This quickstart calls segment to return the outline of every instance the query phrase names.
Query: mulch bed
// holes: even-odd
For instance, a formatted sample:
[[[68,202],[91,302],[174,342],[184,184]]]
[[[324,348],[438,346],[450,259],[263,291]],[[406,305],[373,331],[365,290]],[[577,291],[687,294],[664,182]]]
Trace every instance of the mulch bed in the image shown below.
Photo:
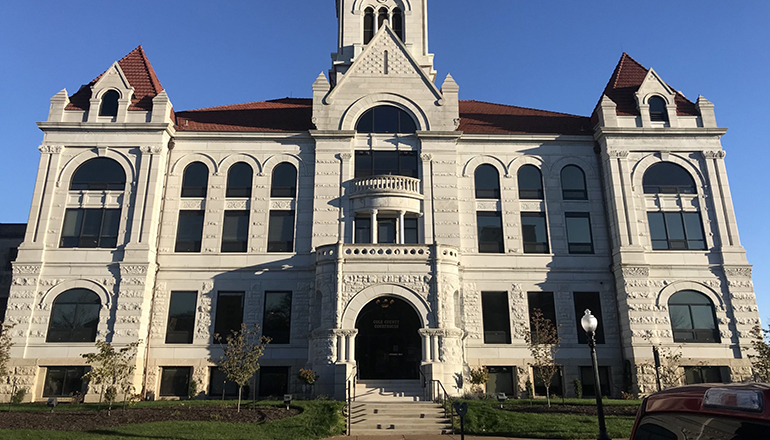
[[[299,414],[301,411],[293,408],[287,409],[280,407],[260,407],[253,409],[242,406],[240,414],[233,406],[223,407],[215,405],[203,406],[179,406],[144,408],[114,408],[108,417],[106,409],[99,411],[71,411],[61,410],[53,413],[46,411],[1,412],[0,417],[0,429],[18,429],[76,431],[87,431],[132,424],[169,421],[206,421],[236,423],[262,423],[268,421],[278,420]]]
[[[515,412],[538,413],[561,413],[577,415],[591,415],[596,416],[598,413],[596,406],[590,405],[564,405],[553,403],[550,408],[546,405],[520,405],[504,407],[505,410]],[[605,415],[624,416],[635,416],[639,407],[633,406],[604,406]]]

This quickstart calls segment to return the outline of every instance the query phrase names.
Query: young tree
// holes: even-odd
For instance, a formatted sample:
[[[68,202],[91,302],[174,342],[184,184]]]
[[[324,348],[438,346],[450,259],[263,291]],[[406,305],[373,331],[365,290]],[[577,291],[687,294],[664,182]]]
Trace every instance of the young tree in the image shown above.
[[[271,338],[260,335],[259,327],[255,324],[252,329],[242,323],[240,330],[230,334],[223,340],[219,334],[214,334],[215,338],[223,348],[223,355],[217,359],[209,358],[209,361],[217,365],[227,378],[239,386],[237,412],[240,412],[242,389],[259,368],[259,360]]]
[[[550,406],[550,388],[554,378],[558,373],[560,368],[554,359],[558,351],[561,339],[558,335],[557,327],[552,323],[550,319],[544,317],[540,309],[535,308],[532,313],[530,331],[525,331],[524,336],[533,359],[532,364],[535,378],[543,383],[546,389],[546,396],[549,408]]]
[[[100,404],[103,397],[107,396],[108,406],[108,415],[111,414],[112,405],[117,395],[118,388],[124,392],[124,405],[125,407],[126,393],[130,392],[132,387],[130,383],[135,366],[134,364],[137,348],[141,341],[136,341],[117,351],[110,343],[104,341],[96,341],[98,352],[81,355],[92,368],[84,376],[89,382],[100,386]]]
[[[764,329],[759,326],[755,326],[750,333],[752,338],[751,345],[756,354],[749,354],[748,357],[752,366],[752,380],[764,383],[770,383],[770,342],[767,341],[770,336],[770,327]]]
[[[661,388],[664,389],[679,386],[684,375],[684,371],[681,367],[682,351],[680,345],[675,349],[665,347],[658,343],[653,343],[650,337],[645,337],[653,347],[653,351],[657,351],[660,361],[660,365],[656,373],[656,368],[654,362],[648,362],[640,363],[639,366],[642,372],[649,375],[659,375]]]
[[[8,363],[10,359],[10,351],[13,344],[10,333],[14,325],[8,324],[3,324],[0,327],[0,384],[11,383],[10,371],[8,369]],[[15,384],[14,384],[9,401],[9,412],[11,407],[11,403],[16,390]]]

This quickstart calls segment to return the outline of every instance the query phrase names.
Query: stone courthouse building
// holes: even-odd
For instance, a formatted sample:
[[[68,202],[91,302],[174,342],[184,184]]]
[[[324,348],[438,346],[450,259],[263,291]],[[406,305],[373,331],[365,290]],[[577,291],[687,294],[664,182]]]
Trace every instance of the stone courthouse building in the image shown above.
[[[71,95],[64,89],[52,98],[48,120],[37,124],[43,133],[37,179],[26,232],[14,263],[6,319],[13,327],[12,378],[35,400],[85,390],[83,354],[104,338],[119,348],[139,339],[135,389],[153,398],[186,396],[190,380],[213,397],[234,391],[207,359],[222,353],[213,336],[255,323],[272,339],[249,393],[266,396],[301,391],[298,369],[310,368],[320,375],[314,393],[343,397],[348,378],[409,389],[422,378],[440,381],[451,394],[463,392],[462,374],[479,365],[490,368],[488,390],[519,394],[533,373],[524,336],[535,308],[559,326],[561,373],[554,390],[571,396],[573,379],[580,378],[588,395],[593,387],[588,347],[579,320],[587,308],[599,318],[598,351],[602,382],[608,394],[654,391],[653,344],[681,354],[682,382],[745,380],[750,375],[748,331],[759,322],[749,263],[740,242],[720,139],[727,131],[716,123],[714,105],[703,97],[691,102],[655,72],[623,54],[590,117],[459,99],[459,86],[450,75],[438,80],[428,45],[426,0],[336,0],[340,41],[329,71],[314,80],[311,99],[281,99],[185,111],[176,111],[141,46]]]

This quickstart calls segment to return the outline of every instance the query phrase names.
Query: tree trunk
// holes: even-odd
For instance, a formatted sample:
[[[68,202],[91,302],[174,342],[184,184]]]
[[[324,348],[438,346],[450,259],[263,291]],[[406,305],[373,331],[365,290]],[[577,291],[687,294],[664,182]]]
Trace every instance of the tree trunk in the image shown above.
[[[550,385],[546,384],[546,389],[547,405],[550,409],[551,406],[550,399]]]
[[[242,386],[239,385],[238,396],[237,412],[239,413],[240,412],[241,400],[242,390]]]

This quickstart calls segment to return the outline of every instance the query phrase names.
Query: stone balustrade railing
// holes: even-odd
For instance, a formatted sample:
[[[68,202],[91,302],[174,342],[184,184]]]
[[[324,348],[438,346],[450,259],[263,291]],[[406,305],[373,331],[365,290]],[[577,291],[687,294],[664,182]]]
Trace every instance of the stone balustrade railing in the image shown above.
[[[361,260],[403,260],[426,261],[437,259],[459,260],[459,252],[455,247],[440,245],[420,245],[378,244],[334,244],[317,248],[317,260],[334,260],[338,258]]]
[[[382,193],[392,193],[416,196],[421,196],[420,187],[420,179],[405,176],[391,175],[376,175],[354,179],[354,184],[353,195],[373,194]]]

